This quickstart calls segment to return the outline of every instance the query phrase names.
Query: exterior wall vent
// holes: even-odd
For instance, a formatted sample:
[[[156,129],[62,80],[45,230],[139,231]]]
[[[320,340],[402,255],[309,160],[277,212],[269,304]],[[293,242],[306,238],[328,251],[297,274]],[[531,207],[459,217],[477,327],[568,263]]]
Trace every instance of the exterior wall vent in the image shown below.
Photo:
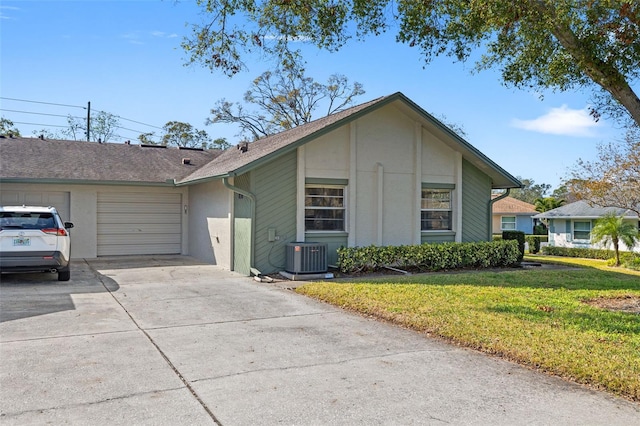
[[[327,260],[327,243],[303,242],[287,243],[286,250],[286,271],[294,274],[315,273],[324,273],[328,271]]]

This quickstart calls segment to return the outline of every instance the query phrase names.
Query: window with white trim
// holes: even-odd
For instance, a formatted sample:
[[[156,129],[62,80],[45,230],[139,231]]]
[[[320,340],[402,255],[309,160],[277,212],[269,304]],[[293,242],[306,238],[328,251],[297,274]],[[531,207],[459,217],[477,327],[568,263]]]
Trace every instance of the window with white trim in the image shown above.
[[[334,185],[305,185],[305,231],[345,231],[346,206],[345,199],[345,187]]]
[[[502,216],[501,219],[501,230],[516,230],[516,217],[514,216]]]
[[[452,210],[451,206],[452,192],[450,189],[434,189],[422,188],[421,211],[421,231],[428,231],[452,230]]]
[[[590,240],[591,225],[591,221],[573,221],[573,240]]]

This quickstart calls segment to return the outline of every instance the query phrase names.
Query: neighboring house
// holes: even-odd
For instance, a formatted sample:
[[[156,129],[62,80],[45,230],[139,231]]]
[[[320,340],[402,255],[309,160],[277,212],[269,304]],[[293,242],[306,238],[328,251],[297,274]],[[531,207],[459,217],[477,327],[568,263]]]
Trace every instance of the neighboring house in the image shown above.
[[[503,198],[499,198],[493,203],[492,212],[492,228],[494,234],[498,234],[504,231],[521,231],[527,234],[533,234],[534,227],[537,223],[532,217],[538,214],[533,205],[517,199],[508,196]],[[495,200],[499,195],[491,197]]]
[[[75,223],[72,236],[72,258],[90,258],[109,255],[184,254],[246,274],[253,268],[267,274],[284,268],[287,242],[320,242],[329,244],[329,264],[335,263],[339,246],[394,245],[452,241],[486,241],[491,239],[491,190],[521,187],[520,182],[401,93],[374,100],[257,141],[219,152],[133,145],[27,139],[0,139],[0,191],[2,204],[51,204],[59,208],[64,219]]]
[[[637,214],[625,209],[613,207],[605,207],[591,206],[585,201],[577,201],[539,214],[533,217],[542,220],[548,226],[548,242],[549,246],[577,248],[614,249],[612,247],[605,247],[600,244],[596,245],[591,242],[591,231],[597,219],[607,214],[613,213],[618,216],[624,216],[624,218],[640,227],[640,222]],[[631,250],[622,243],[620,243],[620,250],[627,251]],[[636,244],[633,248],[633,252],[640,252],[640,244]]]

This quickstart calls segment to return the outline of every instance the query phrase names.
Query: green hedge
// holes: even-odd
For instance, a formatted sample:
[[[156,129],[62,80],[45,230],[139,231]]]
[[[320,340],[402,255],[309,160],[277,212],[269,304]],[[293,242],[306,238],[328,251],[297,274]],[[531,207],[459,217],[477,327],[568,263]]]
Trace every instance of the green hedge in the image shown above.
[[[521,262],[524,256],[525,246],[525,232],[519,231],[511,230],[513,231],[502,231],[502,240],[515,240],[518,242],[518,246],[520,253],[518,260],[518,262]]]
[[[548,242],[548,235],[526,235],[525,240],[527,243],[529,248],[529,252],[535,254],[539,252],[541,246],[541,242]]]
[[[583,248],[555,247],[556,246],[546,246],[542,248],[542,253],[547,255],[571,257],[607,260],[615,257],[615,253],[610,250]]]
[[[493,241],[491,242],[446,243],[399,246],[390,246],[342,247],[338,249],[338,266],[343,273],[352,273],[377,271],[387,267],[394,267],[406,270],[433,271],[472,268],[506,267],[517,265],[520,254],[517,241]]]
[[[615,252],[612,250],[584,248],[572,248],[564,247],[546,246],[542,248],[542,253],[547,255],[584,258],[606,260],[615,258]],[[620,255],[621,261],[624,261],[634,263],[640,261],[640,254],[626,251],[620,251]]]

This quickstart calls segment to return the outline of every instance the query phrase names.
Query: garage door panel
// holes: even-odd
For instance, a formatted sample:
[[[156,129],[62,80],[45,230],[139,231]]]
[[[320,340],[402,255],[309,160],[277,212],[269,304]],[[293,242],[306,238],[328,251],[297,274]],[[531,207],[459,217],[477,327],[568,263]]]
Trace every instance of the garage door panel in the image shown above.
[[[3,190],[1,198],[1,204],[4,205],[11,205],[15,206],[16,205],[20,205],[24,204],[21,200],[21,194],[16,191],[8,191],[4,192]]]
[[[116,235],[120,234],[129,235],[133,238],[135,238],[135,234],[140,234],[144,235],[149,234],[175,234],[180,235],[181,231],[181,228],[179,224],[148,224],[139,223],[135,224],[98,224],[98,235]]]
[[[181,194],[169,193],[98,193],[98,221],[97,225],[98,243],[98,255],[159,254],[181,254],[182,226],[182,205]]]
[[[113,202],[114,203],[139,203],[141,202],[147,204],[181,204],[181,194],[177,193],[158,193],[154,194],[142,193],[120,193],[118,192],[112,193],[105,192],[100,194],[100,201],[107,203]]]
[[[153,235],[145,235],[143,240],[141,239],[136,246],[140,246],[156,244],[180,244],[181,236],[178,234],[155,234]],[[125,245],[131,242],[131,234],[116,234],[114,235],[104,235],[102,239],[101,243],[105,245]]]
[[[177,213],[173,214],[165,214],[149,213],[151,214],[130,215],[127,219],[127,223],[138,223],[143,224],[147,223],[158,224],[171,224],[180,223],[181,218],[181,214]],[[98,224],[121,224],[123,221],[123,217],[122,213],[105,213],[100,215]]]
[[[134,203],[108,203],[100,202],[98,208],[101,213],[114,213],[122,215],[131,214],[170,214],[180,210],[180,204],[163,204],[141,203],[140,202]]]
[[[156,245],[142,245],[132,246],[128,244],[122,245],[105,245],[101,247],[101,251],[99,255],[102,256],[137,255],[149,255],[172,254],[180,253],[181,245],[179,244],[164,244],[160,246]]]
[[[1,191],[0,205],[19,205],[42,206],[52,206],[56,208],[63,221],[70,221],[70,192],[46,191],[3,191]]]

